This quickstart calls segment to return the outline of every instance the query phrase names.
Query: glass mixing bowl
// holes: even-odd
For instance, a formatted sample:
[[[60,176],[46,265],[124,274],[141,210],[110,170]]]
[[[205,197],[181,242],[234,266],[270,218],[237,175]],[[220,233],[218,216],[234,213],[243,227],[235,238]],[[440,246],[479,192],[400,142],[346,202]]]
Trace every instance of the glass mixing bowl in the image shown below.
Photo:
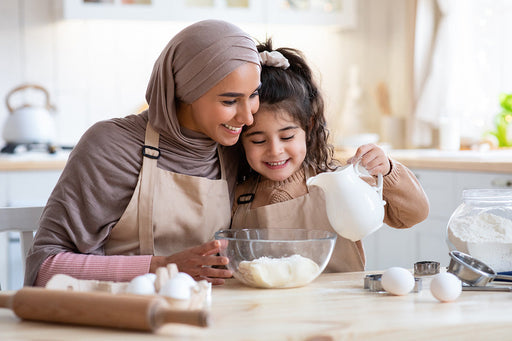
[[[323,271],[331,257],[337,237],[335,233],[321,230],[293,229],[269,229],[244,229],[222,230],[215,233],[215,239],[227,241],[219,253],[229,259],[228,269],[232,271],[235,278],[248,286],[260,288],[287,288],[304,286],[312,281]]]

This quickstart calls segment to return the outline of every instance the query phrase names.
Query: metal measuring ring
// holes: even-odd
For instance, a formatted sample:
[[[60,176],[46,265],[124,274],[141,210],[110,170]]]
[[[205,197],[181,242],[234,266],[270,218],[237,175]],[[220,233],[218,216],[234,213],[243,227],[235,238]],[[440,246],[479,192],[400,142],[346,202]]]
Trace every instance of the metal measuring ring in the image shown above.
[[[364,289],[366,289],[372,292],[376,292],[383,291],[381,280],[382,274],[369,274],[371,275],[366,275],[364,279]]]
[[[440,271],[440,263],[435,261],[419,261],[414,264],[414,276],[426,276],[438,274]]]

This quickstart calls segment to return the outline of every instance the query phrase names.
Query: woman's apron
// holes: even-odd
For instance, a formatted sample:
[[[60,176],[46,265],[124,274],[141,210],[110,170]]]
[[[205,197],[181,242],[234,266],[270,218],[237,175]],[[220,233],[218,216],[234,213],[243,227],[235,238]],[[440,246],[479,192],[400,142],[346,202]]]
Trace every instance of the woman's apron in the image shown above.
[[[105,246],[105,255],[146,255],[167,256],[181,251],[187,248],[200,245],[212,239],[214,233],[218,230],[229,227],[231,213],[228,186],[225,176],[224,163],[222,159],[222,153],[218,152],[221,169],[221,179],[216,180],[180,174],[158,168],[157,163],[160,152],[158,148],[159,142],[159,134],[153,130],[148,121],[146,129],[143,161],[136,188],[128,205],[120,219],[114,227]]]
[[[251,202],[245,202],[241,199],[232,219],[231,228],[235,229],[250,228],[297,228],[326,230],[336,233],[330,224],[327,216],[325,198],[323,190],[316,186],[308,187],[308,193],[302,196],[286,201],[270,205],[262,206],[251,210]],[[361,241],[354,242],[337,235],[337,241],[330,261],[325,270],[327,272],[343,272],[360,271],[364,270],[364,253]],[[254,181],[250,193],[256,193],[258,181]],[[239,198],[246,198],[251,197],[246,194],[242,194]],[[306,170],[306,179],[309,173]]]

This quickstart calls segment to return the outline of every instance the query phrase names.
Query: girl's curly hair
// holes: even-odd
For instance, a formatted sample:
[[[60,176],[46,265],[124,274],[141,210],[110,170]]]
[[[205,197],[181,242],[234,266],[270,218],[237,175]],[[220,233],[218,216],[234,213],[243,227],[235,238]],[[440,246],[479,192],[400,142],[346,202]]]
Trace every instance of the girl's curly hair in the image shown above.
[[[290,66],[286,69],[266,65],[262,65],[261,78],[261,88],[259,92],[260,107],[275,112],[284,111],[290,114],[299,124],[306,133],[306,144],[307,150],[303,166],[312,168],[318,173],[333,170],[340,164],[334,157],[334,147],[328,143],[329,132],[327,128],[324,113],[324,101],[317,85],[313,77],[312,71],[308,65],[302,52],[291,48],[278,48],[274,50],[281,53],[289,62]],[[252,173],[244,155],[239,173],[239,180],[245,179]],[[257,46],[258,52],[273,51],[272,40],[270,39]]]

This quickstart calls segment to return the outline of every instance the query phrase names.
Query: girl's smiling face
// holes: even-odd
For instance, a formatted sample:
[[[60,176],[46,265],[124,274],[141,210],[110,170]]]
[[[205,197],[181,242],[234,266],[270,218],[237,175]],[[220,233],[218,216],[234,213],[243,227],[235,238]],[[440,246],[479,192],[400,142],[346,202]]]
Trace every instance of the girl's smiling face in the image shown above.
[[[242,135],[242,143],[246,154],[247,160],[251,168],[263,176],[274,181],[281,181],[286,179],[301,168],[306,155],[306,137],[305,132],[287,111],[270,111],[265,108],[261,108],[254,116],[254,122]]]

